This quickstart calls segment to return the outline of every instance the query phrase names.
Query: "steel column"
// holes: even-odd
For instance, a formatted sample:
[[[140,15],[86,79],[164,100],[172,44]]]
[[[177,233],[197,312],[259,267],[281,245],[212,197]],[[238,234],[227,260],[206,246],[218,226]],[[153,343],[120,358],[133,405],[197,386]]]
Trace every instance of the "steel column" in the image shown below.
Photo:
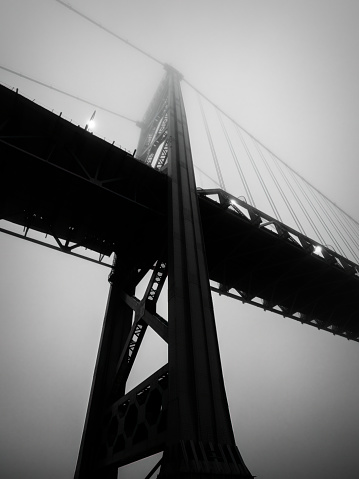
[[[99,449],[99,440],[102,429],[103,417],[113,385],[116,374],[116,369],[119,358],[131,329],[132,323],[133,310],[122,300],[121,295],[123,290],[132,295],[136,286],[134,265],[118,264],[114,268],[114,273],[117,277],[113,282],[110,289],[100,342],[98,355],[95,368],[89,402],[79,454],[74,479],[117,479],[117,467],[112,467],[98,471],[96,465]],[[123,396],[125,390],[125,381],[118,388]]]
[[[199,477],[204,474],[208,477],[219,477],[231,475],[238,477],[252,477],[241,459],[235,444],[223,380],[215,322],[206,261],[187,123],[180,86],[180,74],[168,66],[169,92],[168,96],[169,112],[169,144],[168,173],[170,181],[169,192],[168,293],[169,329],[169,393],[167,439],[160,475],[160,479]]]
[[[142,140],[143,145],[152,144],[151,155],[156,159],[162,143],[166,140],[166,157],[163,162],[168,174],[168,243],[162,258],[148,258],[142,275],[135,257],[127,258],[125,252],[120,258],[123,264],[116,264],[101,341],[75,479],[116,479],[118,467],[160,451],[164,451],[159,479],[214,478],[252,478],[236,446],[229,413],[222,372],[206,259],[187,123],[180,86],[180,73],[167,66],[167,75],[152,106],[157,124],[166,126],[167,136],[158,140],[152,126],[152,114],[143,127],[148,129]],[[168,343],[169,363],[124,396],[127,378],[148,324]],[[168,271],[168,322],[156,315],[156,303]],[[133,296],[137,284],[153,266],[153,273],[144,297],[140,302]],[[138,149],[142,158],[143,146]]]

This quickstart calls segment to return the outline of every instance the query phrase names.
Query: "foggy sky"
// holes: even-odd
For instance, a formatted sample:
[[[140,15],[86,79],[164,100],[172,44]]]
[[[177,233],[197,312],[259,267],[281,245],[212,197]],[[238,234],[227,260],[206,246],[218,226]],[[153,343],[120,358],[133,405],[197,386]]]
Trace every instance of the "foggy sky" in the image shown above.
[[[186,78],[284,160],[358,220],[358,195],[357,191],[359,34],[357,22],[359,8],[356,1],[283,1],[201,0],[167,1],[71,0],[71,5],[182,72]],[[0,477],[7,479],[72,478],[75,466],[108,290],[107,269],[1,234],[0,239],[0,365]],[[237,444],[252,474],[268,479],[355,478],[359,475],[357,448],[359,436],[358,344],[216,295],[214,300],[225,381]],[[160,66],[77,16],[53,0],[1,0],[0,5],[0,64],[140,121],[163,73]],[[78,124],[84,126],[95,109],[1,70],[0,81]],[[95,133],[132,151],[136,148],[138,129],[127,122],[97,109]],[[166,362],[166,348],[155,335],[148,335],[130,380],[133,385]],[[150,468],[140,465],[141,477],[127,467],[120,478],[144,477]]]

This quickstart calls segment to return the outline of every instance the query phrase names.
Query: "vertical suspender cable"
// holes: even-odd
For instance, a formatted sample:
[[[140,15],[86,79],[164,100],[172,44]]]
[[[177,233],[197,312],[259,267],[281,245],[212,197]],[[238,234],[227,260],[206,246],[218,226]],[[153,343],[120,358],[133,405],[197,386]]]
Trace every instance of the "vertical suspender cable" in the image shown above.
[[[339,207],[325,195],[316,188],[298,173],[294,170],[282,160],[277,157],[270,151],[265,147],[270,154],[274,158],[276,158],[276,160],[281,163],[290,171],[297,177],[299,177],[302,181],[308,185],[314,190],[327,202],[328,206],[331,205],[331,211],[333,211],[333,208],[342,214],[345,221],[349,224],[347,220],[351,220],[353,224],[356,224],[358,228],[359,226],[358,222],[349,215]],[[359,238],[357,231],[354,234]],[[350,225],[353,232],[354,231],[352,225]],[[277,166],[279,167],[279,162]]]
[[[205,128],[207,136],[208,141],[211,149],[212,155],[216,170],[220,186],[221,185],[222,190],[226,190],[221,170],[213,142],[204,111],[201,99],[201,95],[197,92],[197,96],[199,103],[202,116],[202,118]]]
[[[263,162],[267,168],[267,169],[281,196],[293,218],[299,230],[303,231],[302,225],[301,224],[295,212],[287,198],[281,186],[273,172],[258,143],[259,142],[254,142],[257,150],[262,159]]]
[[[344,229],[349,228],[355,236],[359,239],[359,231],[353,227],[354,223],[358,228],[359,225],[352,217],[348,215],[340,208],[318,190],[282,160],[277,157],[266,147],[243,128],[232,118],[211,101],[209,98],[204,95],[190,83],[186,79],[185,81],[190,87],[204,98],[222,114],[235,124],[237,128],[239,128],[255,141],[270,154],[273,158],[277,167],[292,194],[300,206],[301,202],[297,194],[290,183],[285,173],[280,166],[280,162],[289,170],[299,177],[322,197],[327,203],[331,205],[330,208],[333,213]],[[297,226],[304,235],[306,233],[300,221],[296,222]],[[333,208],[339,211],[343,217],[341,221],[336,213],[334,213]],[[246,150],[248,155],[248,149],[244,146]],[[303,213],[305,211],[302,206]],[[346,223],[347,227],[343,224]],[[254,201],[253,204],[255,206]]]
[[[307,183],[307,189],[315,200],[317,204],[318,204],[321,210],[325,215],[328,220],[335,230],[337,234],[346,245],[350,250],[350,246],[347,240],[340,229],[339,230],[338,226],[331,216],[321,202],[318,197],[318,193],[312,188]],[[355,239],[351,237],[351,240],[357,245],[355,246],[359,248],[359,244],[357,243],[356,243]],[[342,255],[346,256],[343,252]],[[320,196],[322,200],[324,198]],[[340,247],[340,251],[342,252],[342,250]]]
[[[292,194],[296,200],[299,205],[300,201],[293,187],[289,181],[285,173],[282,169],[277,158],[273,153],[269,151],[281,175]],[[306,232],[304,228],[300,222],[300,231],[304,234],[306,235]]]
[[[358,223],[349,216],[344,212],[339,209],[339,214],[340,212],[342,216],[344,221],[345,221],[352,232],[356,237],[359,241],[359,229],[358,231],[359,226]]]
[[[309,214],[308,213],[302,201],[299,197],[298,195],[297,195],[302,211],[306,217],[313,229],[313,230],[322,244],[325,246],[326,242],[324,238],[316,225]],[[289,170],[289,174],[290,174],[297,185],[298,186],[297,180],[294,174],[291,170]]]
[[[279,213],[266,186],[258,168],[254,161],[253,157],[250,152],[248,147],[244,139],[240,128],[236,125],[235,124],[237,133],[246,151],[246,152],[258,179],[263,189],[268,201],[272,208],[272,210],[277,219],[280,219]]]
[[[267,197],[277,218],[278,219],[282,222],[282,219],[280,214],[276,206],[271,194],[268,189],[266,184],[263,178],[257,165],[255,164],[261,179],[261,182],[265,191],[269,194],[268,195]],[[253,143],[255,147],[257,143],[255,139],[253,137],[252,139],[252,143]]]
[[[344,211],[339,208],[333,203],[331,201],[332,205],[332,206],[338,213],[342,217],[344,222],[346,223],[348,227],[356,237],[359,241],[359,233],[358,229],[359,225],[358,224],[354,219],[347,215]],[[348,231],[347,231],[350,236],[351,236],[350,232]],[[356,229],[354,227],[355,225]],[[345,226],[344,227],[346,230]]]
[[[293,178],[301,192],[311,207],[313,211],[324,228],[326,232],[335,245],[337,249],[342,255],[346,256],[340,245],[336,239],[328,228],[326,224],[323,220],[317,209],[312,201],[305,191],[303,187],[300,183],[298,179],[292,174]],[[323,243],[327,245],[327,242]]]
[[[346,230],[346,233],[350,235],[342,220],[336,211],[335,212],[334,205],[328,199],[324,197],[329,208],[331,212],[337,220],[342,227],[342,228]],[[352,253],[358,262],[358,258],[356,253],[350,248],[350,249]],[[341,211],[340,209],[339,211]]]
[[[220,111],[216,108],[216,112],[220,123],[224,134],[228,144],[236,167],[241,179],[243,185],[245,189],[247,198],[248,198],[251,205],[255,206],[254,204],[254,200],[252,195],[248,184],[241,167],[229,136],[222,119]]]
[[[221,187],[221,185],[210,176],[206,173],[200,168],[198,166],[194,165],[194,168],[200,172],[201,174],[205,176],[218,186]]]

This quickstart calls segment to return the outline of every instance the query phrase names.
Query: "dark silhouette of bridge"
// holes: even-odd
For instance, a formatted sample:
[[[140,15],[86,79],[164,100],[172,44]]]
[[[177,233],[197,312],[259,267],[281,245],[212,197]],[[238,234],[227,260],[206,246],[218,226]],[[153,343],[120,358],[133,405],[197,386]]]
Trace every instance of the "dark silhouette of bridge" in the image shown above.
[[[1,191],[1,218],[24,227],[26,233],[30,228],[55,238],[59,250],[73,255],[79,245],[98,253],[101,261],[115,252],[115,259],[109,278],[111,287],[84,433],[75,477],[117,477],[117,468],[162,450],[160,477],[252,477],[236,446],[228,410],[221,369],[210,290],[246,302],[355,341],[359,340],[359,322],[358,267],[355,262],[328,246],[260,210],[244,199],[234,197],[225,190],[219,162],[215,163],[220,188],[197,189],[195,179],[185,112],[180,87],[181,76],[174,69],[167,67],[167,72],[141,125],[141,136],[138,149],[132,154],[106,142],[38,106],[17,93],[1,87],[1,128],[2,176],[7,179]],[[148,327],[152,328],[169,346],[169,363],[125,395],[127,379]],[[167,278],[168,284],[169,320],[157,314],[156,304]],[[152,275],[143,299],[135,298],[136,287],[150,270]],[[211,135],[206,127],[207,134],[216,158]]]

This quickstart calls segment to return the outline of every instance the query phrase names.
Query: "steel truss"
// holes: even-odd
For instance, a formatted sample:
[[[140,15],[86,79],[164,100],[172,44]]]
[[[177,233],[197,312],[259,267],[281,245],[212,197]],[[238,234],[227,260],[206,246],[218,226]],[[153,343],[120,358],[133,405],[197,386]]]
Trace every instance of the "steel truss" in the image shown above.
[[[162,171],[166,169],[168,158],[169,139],[168,132],[168,82],[165,77],[160,84],[156,93],[150,105],[142,123],[136,123],[141,129],[141,133],[136,157],[141,161],[157,170]]]
[[[165,207],[161,207],[163,193],[159,194],[158,189],[153,189],[138,171],[139,162],[135,161],[132,154],[98,138],[82,128],[63,119],[61,115],[54,115],[14,92],[9,95],[1,85],[2,105],[0,113],[0,137],[2,184],[0,195],[0,219],[22,226],[24,233],[16,232],[4,225],[0,231],[108,267],[113,266],[103,261],[105,256],[111,256],[113,252],[122,248],[121,243],[130,241],[123,233],[123,228],[135,232],[143,221],[153,221],[152,213],[159,219],[157,226],[163,221]],[[79,254],[79,247],[98,252],[98,260]],[[31,230],[43,233],[51,242],[41,241],[28,235]],[[114,221],[114,211],[122,210],[120,221]],[[155,174],[152,168],[148,168],[148,174]],[[162,183],[166,184],[165,174]]]
[[[149,478],[161,465],[160,478],[216,477],[251,477],[235,445],[224,389],[208,277],[212,280],[212,290],[351,339],[359,341],[358,314],[358,266],[329,249],[221,190],[200,190],[195,185],[187,127],[177,72],[170,68],[144,120],[138,151],[142,163],[127,152],[117,149],[78,127],[67,122],[14,93],[3,94],[0,131],[3,183],[0,193],[0,217],[29,229],[53,235],[60,251],[70,254],[80,245],[95,251],[101,256],[115,253],[116,261],[109,278],[111,285],[84,431],[75,478],[80,479],[116,479],[118,467],[154,453],[164,451],[163,459],[148,473]],[[126,382],[148,327],[152,328],[168,345],[169,363],[125,395]],[[168,321],[157,314],[156,306],[167,277],[169,285],[168,301],[169,307]],[[152,275],[142,300],[135,297],[136,287],[151,270]]]
[[[159,478],[252,478],[236,446],[229,413],[221,368],[209,280],[204,249],[204,241],[201,229],[199,207],[186,120],[180,88],[180,74],[167,66],[167,73],[142,124],[142,133],[137,152],[143,162],[168,173],[168,242],[160,257],[139,266],[136,256],[131,257],[125,252],[116,251],[116,261],[110,277],[111,287],[90,399],[75,477],[79,479],[117,478],[117,468],[160,451],[164,453],[160,463],[149,473],[148,477],[160,467]],[[125,385],[148,326],[152,328],[168,345],[168,363],[125,395]],[[156,313],[156,306],[166,279],[168,280],[168,321]],[[136,287],[151,269],[152,275],[142,300],[135,297]]]
[[[283,241],[303,250],[308,257],[313,257],[326,264],[330,268],[334,267],[344,273],[342,281],[350,280],[355,277],[359,282],[359,267],[353,262],[327,247],[317,242],[279,221],[264,213],[242,200],[235,197],[220,189],[198,189],[198,197],[208,198],[217,202],[223,210],[228,210],[237,215],[244,221],[277,237]],[[274,299],[274,295],[280,290],[280,282],[284,279],[281,277],[273,278],[272,297],[262,297],[257,292],[252,294],[250,285],[245,291],[235,282],[226,283],[222,282],[217,286],[211,285],[211,290],[217,293],[261,308],[275,313],[327,331],[347,338],[349,340],[359,341],[358,333],[351,332],[347,325],[351,320],[350,316],[341,327],[332,321],[335,309],[324,320],[317,316],[316,308],[318,297],[311,302],[307,302],[308,312],[300,311],[294,297],[289,307],[283,296],[283,302]],[[311,279],[313,287],[320,278],[314,275]],[[256,275],[260,274],[260,270],[253,265],[252,272]],[[307,279],[306,288],[310,284]],[[337,279],[335,285],[339,285]]]
[[[0,232],[3,233],[43,246],[53,250],[68,254],[68,255],[83,259],[112,269],[112,264],[103,261],[105,254],[100,254],[98,260],[92,258],[88,256],[82,254],[74,253],[74,248],[84,247],[80,244],[76,244],[72,245],[61,242],[61,239],[54,235],[50,235],[56,240],[57,246],[56,246],[48,242],[43,241],[33,238],[26,236],[31,228],[29,226],[23,229],[23,234],[16,233],[16,232],[9,229],[3,228],[0,227]]]

